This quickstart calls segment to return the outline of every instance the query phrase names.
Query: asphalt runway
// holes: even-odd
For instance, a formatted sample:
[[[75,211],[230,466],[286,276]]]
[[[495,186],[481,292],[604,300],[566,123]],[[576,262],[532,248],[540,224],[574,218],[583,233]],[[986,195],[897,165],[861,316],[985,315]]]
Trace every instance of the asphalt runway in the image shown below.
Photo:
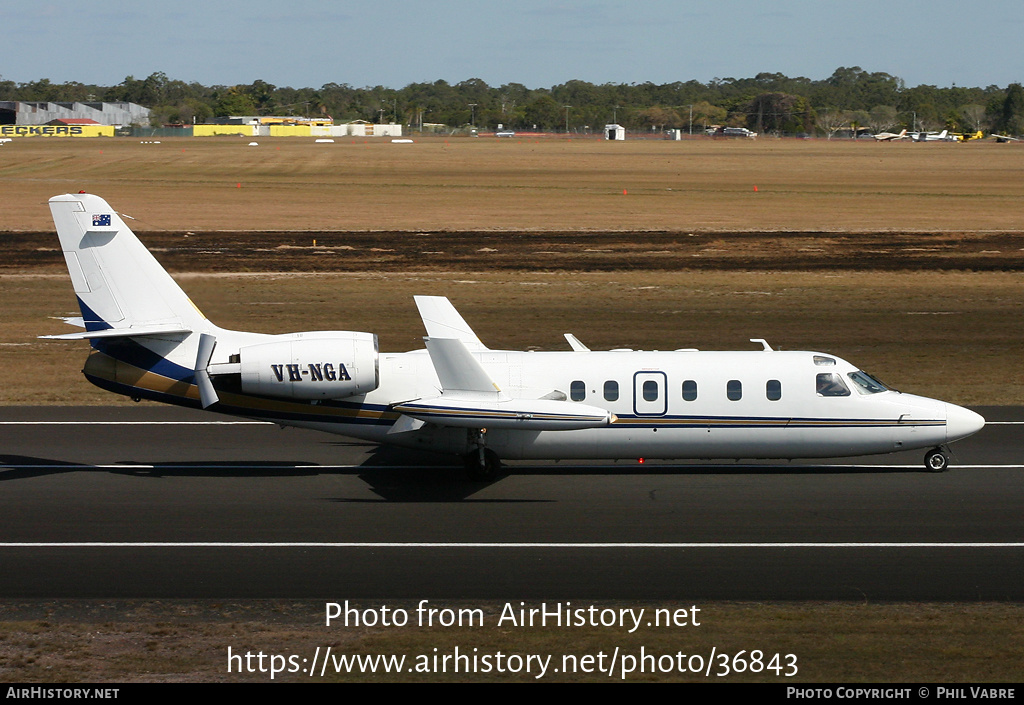
[[[0,407],[0,598],[206,598],[449,599],[1024,600],[1024,407],[977,409],[991,422],[981,433],[954,446],[952,469],[939,475],[922,471],[923,452],[800,464],[515,463],[494,483],[467,482],[453,460],[376,448],[344,438],[169,407],[144,405],[102,408]]]

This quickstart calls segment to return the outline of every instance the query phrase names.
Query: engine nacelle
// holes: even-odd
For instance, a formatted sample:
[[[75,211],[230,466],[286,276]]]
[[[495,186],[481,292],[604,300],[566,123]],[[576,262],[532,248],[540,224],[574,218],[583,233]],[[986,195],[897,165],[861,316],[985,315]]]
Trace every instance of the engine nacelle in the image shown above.
[[[326,331],[289,334],[270,342],[243,347],[239,351],[242,392],[246,393],[304,400],[337,399],[370,392],[379,386],[378,349],[377,335],[368,333],[343,331]]]

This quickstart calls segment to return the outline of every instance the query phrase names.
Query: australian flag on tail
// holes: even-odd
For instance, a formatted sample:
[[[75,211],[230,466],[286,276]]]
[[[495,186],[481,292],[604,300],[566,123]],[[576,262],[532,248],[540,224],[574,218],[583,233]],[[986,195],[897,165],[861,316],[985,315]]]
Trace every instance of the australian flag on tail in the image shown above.
[[[95,227],[107,227],[111,226],[111,214],[94,214],[92,217],[92,225]]]

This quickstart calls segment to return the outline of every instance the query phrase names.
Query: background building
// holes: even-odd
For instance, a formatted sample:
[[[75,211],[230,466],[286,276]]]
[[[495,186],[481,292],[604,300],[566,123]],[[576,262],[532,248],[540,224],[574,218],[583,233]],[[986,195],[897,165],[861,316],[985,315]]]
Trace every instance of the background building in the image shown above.
[[[150,109],[133,103],[123,102],[56,102],[34,101],[0,101],[0,125],[42,125],[53,124],[57,120],[91,120],[101,125],[123,127],[133,125],[149,125],[150,117]]]

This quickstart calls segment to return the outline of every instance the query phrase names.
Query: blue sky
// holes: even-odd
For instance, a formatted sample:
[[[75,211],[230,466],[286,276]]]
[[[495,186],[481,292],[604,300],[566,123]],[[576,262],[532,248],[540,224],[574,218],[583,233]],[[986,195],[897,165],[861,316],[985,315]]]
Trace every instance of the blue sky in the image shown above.
[[[1019,0],[982,0],[972,3],[945,0],[863,3],[793,0],[753,3],[722,0],[697,3],[674,0],[540,0],[424,2],[405,0],[294,3],[281,0],[143,2],[119,0],[51,0],[43,3],[12,2],[0,19],[0,77],[18,82],[41,79],[115,85],[129,75],[141,78],[160,70],[172,78],[212,85],[244,84],[261,79],[278,86],[317,87],[329,82],[400,88],[412,82],[479,78],[493,86],[515,81],[534,89],[577,79],[598,83],[667,82],[753,76],[763,71],[823,80],[841,65],[898,75],[909,85],[984,86],[1024,81],[1024,7]]]

